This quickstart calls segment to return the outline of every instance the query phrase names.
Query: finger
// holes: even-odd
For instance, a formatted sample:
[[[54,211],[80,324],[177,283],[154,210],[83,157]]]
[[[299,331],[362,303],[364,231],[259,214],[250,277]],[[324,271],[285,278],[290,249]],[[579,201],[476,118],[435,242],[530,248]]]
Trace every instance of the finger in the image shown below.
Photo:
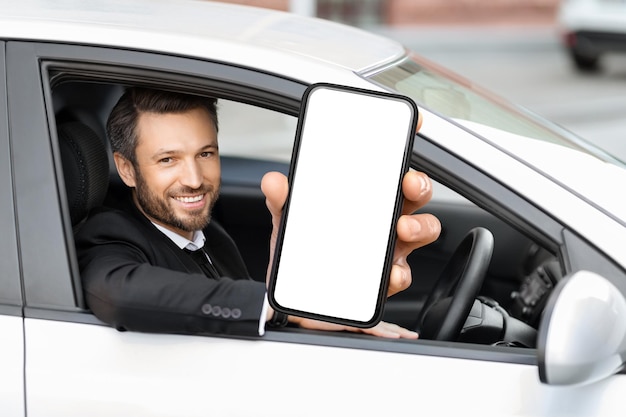
[[[402,188],[404,199],[402,214],[410,214],[422,207],[432,198],[432,183],[429,177],[425,173],[417,171],[410,171],[405,174],[402,183]]]
[[[273,228],[270,237],[269,256],[269,260],[266,276],[266,280],[270,279],[274,256],[275,247],[283,208],[287,198],[288,192],[288,182],[286,176],[278,172],[268,172],[263,177],[261,183],[261,188],[266,198],[266,204],[271,214]]]
[[[398,219],[396,230],[397,235],[396,256],[408,256],[409,253],[416,249],[429,244],[437,240],[441,232],[441,223],[437,217],[429,213],[418,213],[420,214],[404,215]]]
[[[416,128],[416,133],[420,131],[423,121],[422,113],[420,112],[418,112],[418,120]]]
[[[389,297],[405,290],[411,285],[412,281],[411,268],[406,264],[394,264],[391,269],[387,295]]]
[[[398,238],[394,252],[394,257],[390,277],[387,296],[390,296],[407,289],[410,285],[412,281],[412,274],[411,269],[407,262],[408,255],[416,249],[434,242],[439,237],[441,230],[441,224],[437,217],[430,214],[425,213],[423,214],[406,215],[401,216],[397,224],[397,232]]]
[[[414,331],[405,328],[393,323],[382,322],[387,332],[388,331],[397,334],[400,338],[416,339],[419,337],[418,333]]]
[[[380,337],[391,338],[398,338],[417,339],[418,335],[416,332],[406,329],[394,324],[385,322],[380,322],[375,326],[371,328],[367,329],[362,329],[363,333],[369,334]]]
[[[266,198],[266,204],[273,218],[278,217],[282,214],[282,210],[287,198],[288,192],[288,183],[287,178],[284,174],[277,172],[268,172],[263,177],[261,183],[261,189]]]

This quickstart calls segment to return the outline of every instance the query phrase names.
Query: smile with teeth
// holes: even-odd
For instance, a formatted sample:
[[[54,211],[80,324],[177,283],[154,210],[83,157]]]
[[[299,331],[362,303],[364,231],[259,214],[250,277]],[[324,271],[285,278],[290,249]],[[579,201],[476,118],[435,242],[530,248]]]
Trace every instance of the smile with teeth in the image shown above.
[[[200,194],[202,195],[192,196],[186,196],[174,197],[174,199],[183,203],[195,203],[200,201],[204,198],[204,194]]]

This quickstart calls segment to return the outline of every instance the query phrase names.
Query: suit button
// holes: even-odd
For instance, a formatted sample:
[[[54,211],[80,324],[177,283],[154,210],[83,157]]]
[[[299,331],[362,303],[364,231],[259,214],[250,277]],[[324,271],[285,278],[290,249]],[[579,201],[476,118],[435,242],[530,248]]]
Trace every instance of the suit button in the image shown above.
[[[206,315],[211,315],[212,313],[212,306],[209,304],[203,304],[201,308],[202,313]]]
[[[231,309],[227,307],[223,307],[221,313],[223,318],[229,318],[232,314]]]
[[[232,318],[237,319],[241,317],[242,313],[240,309],[238,308],[234,308],[233,310],[232,308],[231,314]]]
[[[221,314],[221,310],[222,310],[220,306],[213,306],[211,313],[214,316],[219,317]]]

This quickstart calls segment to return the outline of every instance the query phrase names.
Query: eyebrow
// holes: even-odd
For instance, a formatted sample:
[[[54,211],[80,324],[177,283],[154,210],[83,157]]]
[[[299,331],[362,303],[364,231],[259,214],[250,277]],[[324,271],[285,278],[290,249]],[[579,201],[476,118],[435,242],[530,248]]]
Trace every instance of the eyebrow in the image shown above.
[[[162,148],[158,150],[153,154],[151,159],[158,160],[164,157],[176,155],[183,152],[176,149],[170,149],[172,150]],[[213,142],[202,147],[197,151],[198,153],[213,149],[218,150],[219,148],[217,142]]]

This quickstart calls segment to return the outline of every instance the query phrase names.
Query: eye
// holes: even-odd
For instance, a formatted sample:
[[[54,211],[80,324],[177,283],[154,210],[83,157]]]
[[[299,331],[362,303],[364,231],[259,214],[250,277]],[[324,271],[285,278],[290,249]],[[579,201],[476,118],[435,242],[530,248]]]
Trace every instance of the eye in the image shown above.
[[[211,151],[203,151],[205,152],[201,152],[200,155],[201,158],[208,158],[215,154]]]
[[[170,157],[166,157],[158,160],[158,163],[161,164],[169,164],[174,160]]]

